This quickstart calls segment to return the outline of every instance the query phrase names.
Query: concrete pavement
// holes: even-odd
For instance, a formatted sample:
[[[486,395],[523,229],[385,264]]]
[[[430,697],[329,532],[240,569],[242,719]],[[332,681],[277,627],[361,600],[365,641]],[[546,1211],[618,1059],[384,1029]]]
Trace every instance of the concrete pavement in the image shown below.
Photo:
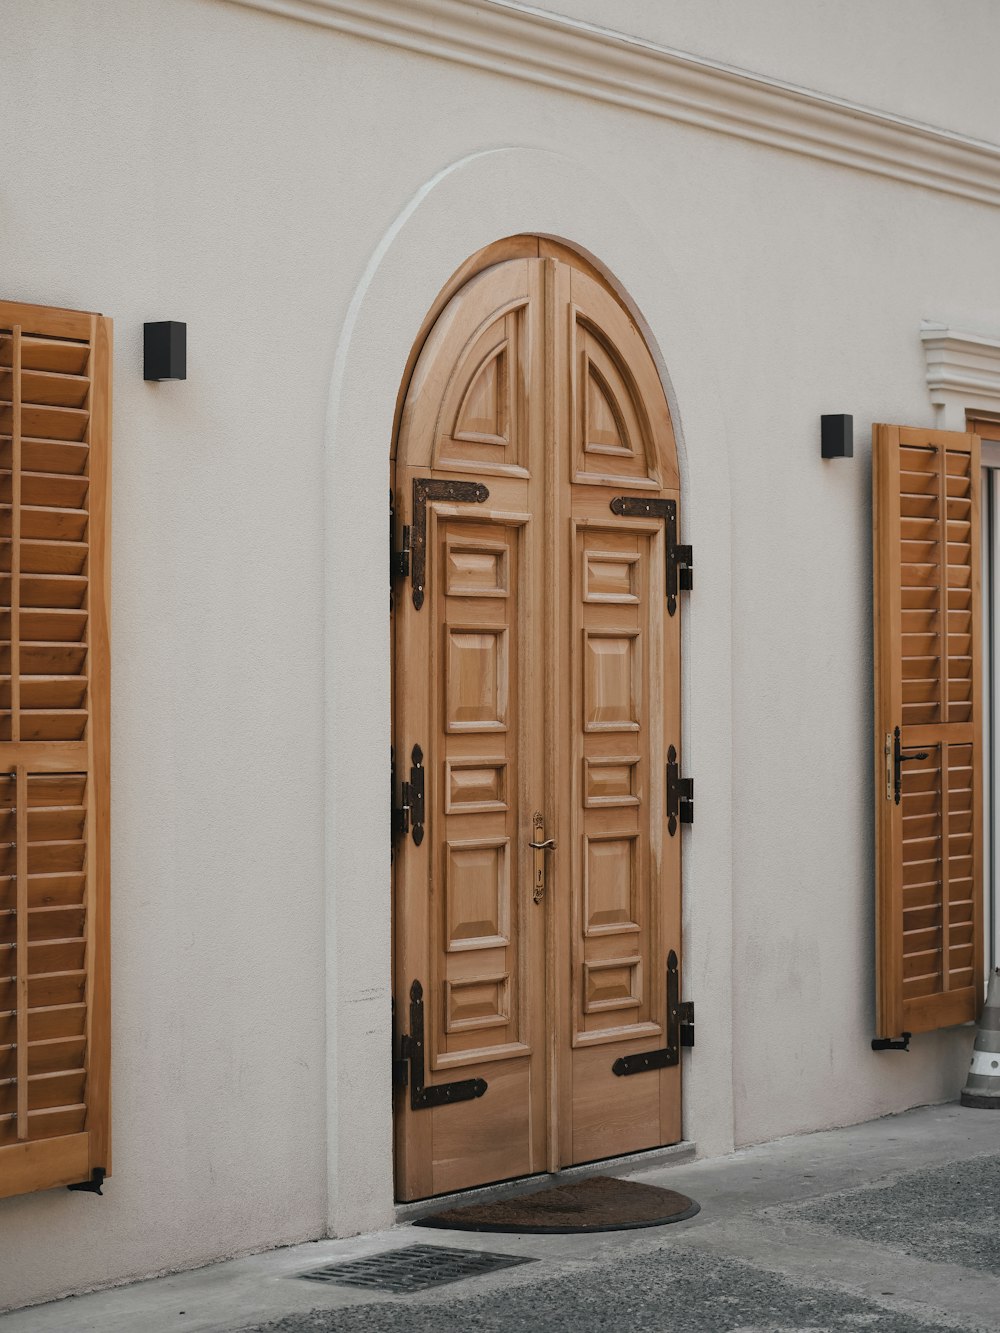
[[[634,1160],[614,1169],[619,1174],[689,1193],[703,1205],[699,1216],[667,1228],[577,1236],[523,1236],[433,1231],[402,1224],[390,1231],[348,1240],[311,1243],[0,1316],[0,1333],[244,1333],[265,1329],[270,1333],[399,1333],[433,1329],[437,1333],[525,1329],[580,1333],[770,1333],[869,1329],[879,1333],[1000,1333],[1000,1114],[951,1106],[918,1110],[855,1127],[787,1138],[718,1159],[677,1164]],[[530,1257],[534,1262],[414,1294],[393,1296],[358,1288],[316,1284],[296,1276],[307,1269],[414,1244],[448,1246]]]

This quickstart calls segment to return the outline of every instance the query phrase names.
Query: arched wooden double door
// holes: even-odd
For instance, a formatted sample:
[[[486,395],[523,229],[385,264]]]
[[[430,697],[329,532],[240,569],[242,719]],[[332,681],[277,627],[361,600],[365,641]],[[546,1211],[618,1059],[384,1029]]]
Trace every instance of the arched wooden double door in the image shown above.
[[[413,370],[399,426],[393,487],[397,532],[407,529],[394,592],[395,767],[394,944],[397,1193],[411,1199],[675,1142],[680,1138],[680,1084],[676,1029],[677,957],[680,953],[680,833],[667,814],[668,765],[680,749],[679,619],[676,561],[678,474],[668,407],[651,356],[633,320],[596,275],[563,259],[529,256],[489,266],[458,290],[433,325]]]

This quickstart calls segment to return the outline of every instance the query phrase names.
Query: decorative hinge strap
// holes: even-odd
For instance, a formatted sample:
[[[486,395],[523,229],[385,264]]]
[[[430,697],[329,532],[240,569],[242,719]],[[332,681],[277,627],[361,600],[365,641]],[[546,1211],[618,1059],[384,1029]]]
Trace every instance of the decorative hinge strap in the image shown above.
[[[693,584],[693,546],[679,544],[677,540],[677,504],[676,500],[636,496],[617,496],[610,501],[610,508],[616,515],[628,517],[652,517],[663,518],[665,525],[666,567],[666,582],[665,586],[668,614],[674,616],[677,606],[677,596],[680,591],[691,591]]]
[[[427,532],[426,508],[428,501],[448,501],[462,503],[483,503],[490,497],[488,488],[480,483],[423,478],[415,478],[413,482],[412,525],[410,529],[404,528],[404,548],[412,581],[412,597],[414,609],[419,610],[423,605],[425,590],[426,551]]]
[[[423,990],[419,980],[414,980],[410,992],[410,1032],[400,1037],[400,1058],[393,1063],[394,1086],[404,1088],[409,1084],[411,1109],[415,1111],[480,1098],[487,1090],[487,1082],[479,1077],[425,1086],[425,1046]]]
[[[694,779],[681,777],[675,748],[672,744],[668,750],[667,760],[666,805],[668,831],[671,837],[676,834],[678,823],[692,824],[694,820]]]
[[[681,1003],[679,999],[679,963],[675,951],[671,950],[668,956],[666,976],[666,990],[667,996],[665,1046],[656,1050],[620,1057],[612,1064],[612,1072],[619,1076],[627,1076],[649,1071],[673,1067],[679,1064],[681,1047],[694,1047],[694,1002]]]

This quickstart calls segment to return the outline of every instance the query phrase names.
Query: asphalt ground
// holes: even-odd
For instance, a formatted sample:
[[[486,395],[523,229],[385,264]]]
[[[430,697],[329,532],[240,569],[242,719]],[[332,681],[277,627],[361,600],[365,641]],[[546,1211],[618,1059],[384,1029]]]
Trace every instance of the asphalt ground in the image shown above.
[[[644,1333],[782,1333],[786,1330],[873,1330],[877,1333],[942,1333],[946,1330],[978,1330],[984,1326],[908,1300],[905,1282],[890,1281],[876,1302],[838,1286],[836,1256],[841,1237],[930,1262],[968,1268],[1000,1278],[1000,1153],[910,1172],[895,1180],[835,1194],[807,1204],[774,1208],[761,1223],[777,1221],[810,1228],[817,1250],[815,1272],[793,1280],[746,1261],[700,1249],[697,1230],[664,1239],[660,1247],[638,1255],[620,1251],[581,1271],[550,1276],[542,1265],[522,1269],[506,1288],[478,1296],[475,1281],[455,1285],[449,1298],[431,1301],[414,1294],[406,1301],[296,1315],[252,1327],[252,1333],[409,1333],[415,1330],[455,1333],[537,1328],[556,1333],[611,1329]],[[882,1256],[888,1283],[892,1272],[892,1254]],[[503,1252],[503,1235],[488,1238],[496,1251]],[[830,1263],[823,1263],[822,1248],[828,1248]]]
[[[489,1333],[494,1330],[537,1330],[544,1333],[775,1333],[874,1330],[878,1333],[1000,1333],[1000,1113],[950,1106],[925,1108],[858,1126],[789,1138],[711,1160],[671,1162],[653,1157],[610,1168],[617,1174],[683,1192],[702,1204],[698,1216],[666,1227],[575,1236],[475,1233],[416,1228],[405,1221],[388,1231],[342,1240],[323,1240],[0,1315],[0,1333],[356,1333]],[[365,1288],[309,1282],[301,1275],[317,1267],[402,1253],[417,1244],[504,1254],[532,1261],[410,1294],[389,1295]]]
[[[895,1309],[891,1310],[836,1289],[795,1283],[748,1263],[681,1246],[594,1266],[591,1271],[529,1281],[479,1297],[472,1291],[444,1302],[429,1303],[413,1296],[405,1303],[378,1303],[355,1308],[299,1314],[254,1327],[254,1333],[326,1333],[409,1333],[413,1330],[433,1330],[437,1333],[507,1333],[511,1330],[538,1329],[553,1333],[611,1330],[634,1333],[765,1333],[782,1333],[786,1330],[875,1330],[879,1333],[941,1333],[973,1325],[922,1319]]]

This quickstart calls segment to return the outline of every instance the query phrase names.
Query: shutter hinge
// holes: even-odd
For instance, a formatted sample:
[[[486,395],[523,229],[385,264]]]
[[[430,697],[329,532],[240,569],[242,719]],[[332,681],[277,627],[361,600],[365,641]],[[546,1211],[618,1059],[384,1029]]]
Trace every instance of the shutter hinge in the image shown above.
[[[901,1051],[908,1052],[910,1048],[911,1033],[904,1031],[899,1039],[883,1038],[876,1038],[871,1040],[871,1050],[876,1051]]]
[[[393,1087],[400,1089],[410,1088],[410,1105],[412,1110],[429,1109],[439,1106],[477,1099],[486,1093],[488,1085],[484,1079],[473,1078],[425,1086],[423,989],[418,979],[413,981],[410,992],[410,1033],[400,1035],[399,1058],[393,1060]]]
[[[102,1188],[106,1175],[105,1167],[94,1167],[90,1179],[82,1182],[68,1184],[67,1189],[71,1191],[89,1192],[103,1197]]]
[[[676,749],[672,744],[668,749],[667,766],[666,811],[668,819],[668,832],[672,837],[676,834],[678,823],[692,824],[694,820],[694,782],[692,778],[681,778]]]

